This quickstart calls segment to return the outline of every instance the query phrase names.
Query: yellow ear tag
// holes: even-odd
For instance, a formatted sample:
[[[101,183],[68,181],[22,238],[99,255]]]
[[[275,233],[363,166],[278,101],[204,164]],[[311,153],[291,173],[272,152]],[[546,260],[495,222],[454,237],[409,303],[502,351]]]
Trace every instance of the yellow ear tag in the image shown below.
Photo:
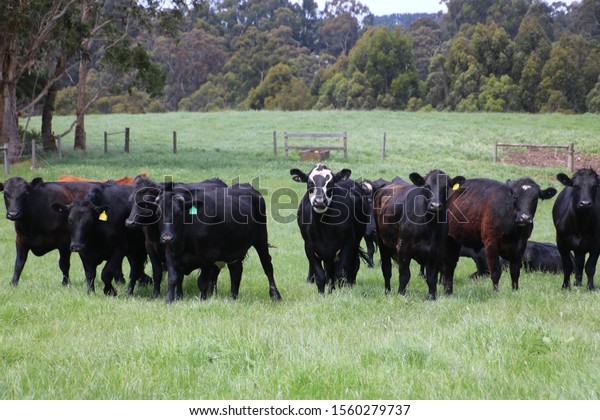
[[[452,189],[454,190],[458,190],[460,186],[461,185],[457,183],[455,184],[454,185]]]
[[[196,215],[198,214],[198,210],[197,207],[193,206],[189,209],[189,214],[192,215]]]
[[[107,211],[102,211],[102,212],[99,216],[99,220],[104,222],[108,220],[108,216],[106,212]]]

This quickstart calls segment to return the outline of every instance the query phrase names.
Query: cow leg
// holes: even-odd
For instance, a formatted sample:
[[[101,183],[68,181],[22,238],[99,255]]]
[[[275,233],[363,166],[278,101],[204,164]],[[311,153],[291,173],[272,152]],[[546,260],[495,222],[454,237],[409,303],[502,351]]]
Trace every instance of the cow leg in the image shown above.
[[[145,275],[144,270],[144,264],[146,257],[145,253],[143,254],[138,254],[128,255],[127,258],[130,265],[130,280],[129,285],[127,290],[127,294],[130,295],[133,293],[133,290],[137,281],[140,281],[140,285],[142,283],[142,279]]]
[[[59,248],[59,267],[63,275],[62,282],[62,286],[67,286],[69,283],[70,259],[71,251],[70,253],[69,246],[65,248]]]
[[[574,270],[575,272],[575,284],[573,284],[577,287],[582,286],[583,275],[584,267],[586,268],[586,272],[587,272],[587,268],[585,262],[585,253],[576,253],[574,258],[575,262]]]
[[[428,296],[428,300],[432,301],[436,299],[437,290],[438,276],[440,269],[440,263],[436,264],[428,264],[426,271],[426,280],[428,287],[429,291]]]
[[[212,264],[208,264],[210,265],[203,266],[200,271],[197,282],[200,293],[200,299],[205,301],[212,290],[212,285],[214,277],[214,272],[217,271],[216,277],[218,274],[219,268]]]
[[[336,283],[341,286],[343,282],[343,269],[339,268],[340,262],[338,261],[337,265],[339,270],[336,270],[336,264],[335,260],[324,260],[323,264],[326,275],[326,279],[328,289],[328,293],[332,293],[332,292],[336,287]]]
[[[595,290],[594,283],[594,277],[596,269],[597,262],[600,255],[600,251],[596,251],[591,253],[585,266],[586,275],[588,280],[587,284],[587,288],[590,292]]]
[[[182,290],[183,277],[184,277],[182,272],[180,272],[173,267],[173,264],[168,264],[168,286],[166,300],[167,303],[172,303],[176,299],[181,299],[183,295]]]
[[[384,280],[385,293],[390,295],[391,291],[391,285],[390,280],[391,282],[392,268],[391,251],[386,245],[380,244],[380,253],[382,273]]]
[[[92,261],[87,260],[83,258],[81,258],[84,270],[89,293],[95,293],[95,283],[96,271],[97,265]]]
[[[158,258],[151,258],[150,261],[152,266],[153,288],[153,293],[152,297],[157,299],[160,295],[160,287],[162,279],[163,273],[163,268],[162,261]]]
[[[399,270],[399,287],[398,292],[401,296],[406,294],[406,288],[410,280],[410,259],[401,259],[398,264]]]
[[[16,251],[16,255],[13,274],[11,281],[11,285],[15,286],[18,285],[19,280],[26,261],[29,253],[29,248],[18,244],[19,238],[17,237]]]
[[[327,283],[327,275],[321,264],[322,264],[320,260],[313,258],[312,261],[313,272],[315,276],[315,282],[317,286],[318,293],[323,296],[325,292],[325,287]]]
[[[231,281],[231,299],[236,300],[238,296],[240,287],[243,269],[243,265],[241,260],[235,262],[228,265]],[[274,299],[273,295],[270,296]]]
[[[305,253],[309,262],[307,278],[307,283],[315,283],[315,275],[312,268],[311,257],[311,249],[307,242],[305,241],[304,245]]]
[[[512,283],[512,290],[516,291],[517,289],[518,291],[518,285],[520,274],[521,267],[522,263],[522,258],[512,258],[509,263],[511,279]]]
[[[109,259],[106,263],[104,267],[101,272],[101,279],[104,283],[104,287],[103,291],[106,296],[117,296],[117,290],[113,287],[112,282],[113,278],[115,277],[115,273],[119,271],[123,261],[123,259],[120,255],[119,257]]]
[[[496,246],[488,243],[485,247],[485,251],[491,278],[494,292],[499,290],[499,282],[501,275],[501,268],[500,264],[498,251]]]
[[[453,280],[455,269],[459,259],[460,255],[460,251],[461,245],[455,241],[451,238],[447,238],[446,251],[444,256],[443,269],[443,278],[444,290],[447,295],[453,294]]]
[[[270,254],[268,250],[268,243],[266,239],[266,232],[265,234],[265,239],[263,242],[262,240],[255,244],[254,246],[259,256],[262,268],[264,272],[267,277],[269,285],[269,295],[272,300],[281,300],[281,296],[276,286],[273,271],[273,267],[271,258]]]
[[[571,254],[568,248],[564,246],[557,240],[557,245],[561,258],[563,266],[563,282],[562,289],[570,289],[570,277],[574,267],[574,262],[571,257]]]
[[[373,238],[369,235],[368,235],[364,237],[364,238],[366,246],[368,258],[367,260],[367,264],[369,268],[373,268],[374,266],[374,262],[375,244]]]

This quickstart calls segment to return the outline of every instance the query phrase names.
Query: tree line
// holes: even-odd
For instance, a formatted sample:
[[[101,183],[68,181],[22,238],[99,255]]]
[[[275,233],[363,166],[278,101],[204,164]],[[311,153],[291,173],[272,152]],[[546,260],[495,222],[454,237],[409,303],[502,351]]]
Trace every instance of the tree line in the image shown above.
[[[17,118],[36,113],[42,115],[41,135],[45,149],[54,148],[53,114],[74,114],[75,147],[83,147],[86,113],[119,113],[267,109],[290,110],[323,109],[371,109],[518,112],[600,112],[600,0],[584,0],[570,4],[532,0],[443,0],[448,13],[375,16],[359,0],[328,0],[321,11],[314,0],[291,1],[287,0],[32,0],[27,2],[6,0],[0,4],[0,22],[4,26],[0,40],[1,80],[0,133],[15,160],[25,138],[20,133]]]

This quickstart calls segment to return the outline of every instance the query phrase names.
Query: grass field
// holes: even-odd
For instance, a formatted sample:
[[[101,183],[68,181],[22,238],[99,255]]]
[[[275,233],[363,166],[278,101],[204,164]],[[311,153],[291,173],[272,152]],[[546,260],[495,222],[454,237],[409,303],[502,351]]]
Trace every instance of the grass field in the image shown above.
[[[290,179],[289,168],[311,168],[294,154],[288,159],[273,159],[272,134],[275,129],[282,141],[284,131],[349,132],[349,158],[346,162],[338,152],[328,164],[334,171],[348,166],[356,178],[388,178],[441,168],[452,176],[487,177],[502,180],[530,175],[544,188],[558,185],[555,176],[566,168],[535,168],[491,164],[493,142],[575,144],[577,152],[598,153],[599,116],[419,113],[373,112],[272,112],[91,116],[86,118],[88,154],[71,151],[72,139],[64,141],[64,160],[42,156],[40,169],[31,170],[29,162],[15,165],[10,172],[28,179],[38,176],[54,181],[63,172],[91,178],[116,178],[145,171],[156,181],[172,175],[176,181],[195,181],[217,176],[230,183],[237,179],[260,186],[271,209],[269,230],[276,281],[284,300],[275,304],[268,299],[268,285],[254,250],[249,251],[238,301],[230,301],[228,273],[221,273],[218,296],[205,301],[199,301],[195,276],[185,278],[183,300],[170,305],[151,299],[151,288],[137,287],[134,298],[125,297],[125,285],[117,285],[119,297],[87,294],[81,265],[76,255],[72,256],[71,286],[63,289],[55,251],[43,257],[30,256],[18,287],[9,286],[15,256],[13,224],[4,218],[0,221],[0,399],[598,399],[600,395],[600,295],[578,287],[568,292],[561,290],[562,276],[522,273],[519,292],[511,292],[508,273],[503,273],[498,294],[491,291],[491,280],[468,280],[475,265],[469,261],[459,262],[453,295],[427,303],[425,282],[416,276],[415,268],[406,296],[385,296],[380,270],[361,267],[356,286],[319,298],[315,286],[305,283],[307,265],[294,215],[296,202],[278,207],[273,204],[275,192],[287,187],[300,197],[304,188]],[[550,216],[553,200],[539,204],[532,240],[554,241],[554,230]],[[122,154],[123,140],[111,137],[108,156],[103,153],[102,131],[116,131],[131,128],[131,154]],[[388,135],[387,160],[380,160],[383,131]],[[55,118],[56,133],[70,124],[71,118]],[[172,131],[177,131],[178,154],[171,154]],[[391,287],[398,288],[397,270]]]

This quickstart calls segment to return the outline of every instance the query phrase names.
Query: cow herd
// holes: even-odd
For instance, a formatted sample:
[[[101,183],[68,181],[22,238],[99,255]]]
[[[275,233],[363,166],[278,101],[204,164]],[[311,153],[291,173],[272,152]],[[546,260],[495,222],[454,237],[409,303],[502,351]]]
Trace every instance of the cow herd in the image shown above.
[[[323,164],[317,164],[308,172],[291,169],[292,180],[306,185],[306,191],[298,207],[297,220],[308,264],[307,278],[322,295],[338,286],[355,284],[362,259],[372,268],[375,249],[379,249],[386,294],[391,292],[392,259],[398,264],[400,294],[405,294],[411,276],[410,265],[412,259],[418,263],[428,286],[428,299],[435,300],[440,282],[446,295],[453,293],[454,272],[460,255],[475,259],[478,275],[490,275],[494,291],[498,289],[502,268],[508,267],[513,291],[518,289],[521,268],[564,273],[563,288],[569,288],[571,274],[575,272],[575,285],[581,285],[584,270],[587,277],[587,289],[594,290],[594,275],[600,251],[600,177],[593,169],[580,169],[572,177],[559,173],[556,178],[564,187],[554,202],[552,216],[556,231],[556,245],[529,241],[539,200],[552,199],[558,191],[551,187],[544,189],[530,178],[504,182],[478,178],[452,177],[438,169],[425,174],[411,173],[408,181],[401,179],[356,182],[347,168],[335,173]],[[126,258],[131,268],[127,293],[133,294],[137,282],[148,280],[143,267],[150,260],[154,298],[160,296],[162,278],[167,271],[167,302],[182,298],[183,277],[199,269],[198,284],[201,300],[215,293],[220,270],[227,266],[231,283],[231,298],[237,298],[243,271],[243,262],[250,248],[255,248],[268,283],[270,299],[281,300],[275,281],[267,230],[267,207],[264,197],[249,184],[228,185],[216,177],[195,183],[155,182],[143,174],[124,184],[78,180],[47,182],[37,177],[30,182],[15,176],[0,184],[6,207],[6,217],[14,223],[16,235],[16,256],[11,284],[17,285],[29,253],[40,256],[57,249],[63,285],[69,284],[70,252],[78,253],[83,265],[88,291],[94,291],[97,267],[105,262],[100,274],[105,295],[117,295],[112,282],[122,279],[122,262]],[[364,239],[367,253],[359,246]]]

